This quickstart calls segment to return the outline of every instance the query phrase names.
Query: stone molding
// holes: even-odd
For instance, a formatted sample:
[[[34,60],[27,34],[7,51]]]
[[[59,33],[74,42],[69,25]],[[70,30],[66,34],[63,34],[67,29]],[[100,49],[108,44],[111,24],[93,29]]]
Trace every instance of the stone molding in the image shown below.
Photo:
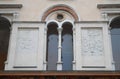
[[[97,4],[97,8],[101,9],[104,8],[120,8],[120,4]]]
[[[22,8],[24,6],[21,4],[0,4],[0,9],[11,8]]]
[[[74,10],[67,6],[63,5],[58,5],[56,6],[55,6],[47,10],[42,17],[41,21],[43,21],[44,22],[48,15],[53,12],[55,11],[62,10],[67,12],[71,14],[75,20],[75,21],[79,21],[79,19],[77,15]]]

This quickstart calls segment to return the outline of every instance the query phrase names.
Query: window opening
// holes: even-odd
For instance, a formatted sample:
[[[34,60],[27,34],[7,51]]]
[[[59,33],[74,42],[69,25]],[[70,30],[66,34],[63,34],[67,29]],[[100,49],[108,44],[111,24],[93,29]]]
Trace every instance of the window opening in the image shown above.
[[[57,70],[57,66],[58,54],[58,36],[57,27],[58,27],[56,23],[51,23],[49,24],[48,25],[47,38],[47,70]]]
[[[6,64],[4,64],[7,59],[7,55],[9,42],[10,30],[9,28],[11,27],[10,22],[5,18],[0,16],[0,70],[4,70],[4,65]]]
[[[115,62],[115,68],[116,70],[120,70],[120,60],[119,62],[120,58],[119,55],[120,57],[120,16],[118,17],[117,17],[111,21],[110,27],[112,28],[111,31],[111,38],[112,46],[113,58]]]
[[[61,70],[72,70],[72,68],[73,62],[72,64],[73,58],[73,37],[72,24],[68,23],[64,23],[62,27],[63,28],[62,35],[62,60],[63,64],[62,68],[64,68]]]
[[[58,14],[57,17],[57,19],[62,20],[64,18],[62,14]]]

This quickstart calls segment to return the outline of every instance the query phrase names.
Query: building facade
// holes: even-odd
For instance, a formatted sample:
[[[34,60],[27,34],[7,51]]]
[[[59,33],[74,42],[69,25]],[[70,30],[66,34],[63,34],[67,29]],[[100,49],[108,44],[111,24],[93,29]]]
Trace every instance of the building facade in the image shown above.
[[[110,72],[112,71],[116,71],[120,70],[120,62],[119,60],[120,50],[120,1],[118,0],[61,0],[35,0],[37,1],[29,0],[1,0],[0,3],[0,70],[3,72],[22,72],[26,71],[29,72],[34,71],[32,72],[40,71],[49,72],[48,76],[50,74],[54,71],[59,74],[54,75],[53,73],[52,77],[45,77],[50,79],[56,78],[56,75],[62,74],[57,72],[66,73],[64,72],[70,73],[68,76],[73,74],[79,76],[82,71],[95,72],[103,71],[102,75],[106,71]],[[120,76],[118,73],[111,74],[111,73],[106,76],[116,75]],[[81,79],[90,79],[83,74],[86,77],[81,77]],[[2,72],[1,76],[5,75]],[[79,73],[75,73],[76,70]],[[71,78],[73,77],[68,77]]]

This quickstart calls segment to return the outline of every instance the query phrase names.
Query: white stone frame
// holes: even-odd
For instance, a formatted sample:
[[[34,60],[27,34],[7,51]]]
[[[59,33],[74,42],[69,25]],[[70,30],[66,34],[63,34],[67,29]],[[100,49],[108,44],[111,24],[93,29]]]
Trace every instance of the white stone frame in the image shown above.
[[[5,18],[8,19],[11,25],[11,27],[9,28],[10,29],[10,36],[9,36],[9,45],[8,45],[8,52],[7,53],[8,53],[7,58],[8,59],[9,57],[8,57],[10,54],[9,54],[9,51],[10,51],[10,40],[11,40],[11,37],[12,35],[11,34],[12,34],[12,22],[15,21],[19,15],[18,9],[13,9],[12,11],[11,9],[0,9],[0,16]],[[5,61],[5,65],[8,64],[8,61],[7,60]],[[8,15],[10,15],[8,16]],[[11,16],[9,17],[9,16]]]
[[[1,10],[0,8],[0,12],[1,16],[5,17],[6,18],[10,21],[10,23],[14,21],[16,21],[16,20],[19,15],[19,14],[18,10],[8,10],[10,9],[6,10]],[[6,15],[11,15],[13,17],[11,18],[7,17]]]
[[[44,40],[40,37],[44,37],[42,33],[44,32],[44,24],[42,23],[28,23],[30,22],[26,23],[20,23],[14,22],[12,28],[10,40],[9,44],[9,48],[7,60],[5,64],[5,70],[10,70],[19,71],[17,70],[22,71],[27,70],[30,71],[28,70],[38,71],[43,70],[43,44]],[[32,66],[26,67],[21,67],[23,66],[19,67],[15,67],[14,60],[15,60],[16,48],[17,38],[18,28],[24,28],[33,29],[31,28],[35,29],[34,28],[36,29],[37,28],[39,32],[38,31],[39,35],[38,39],[42,41],[38,41],[38,50],[36,59],[37,63],[35,67],[30,67]],[[30,62],[29,60],[28,62]]]
[[[105,8],[100,8],[101,14],[104,20],[108,21],[108,26],[107,24],[108,29],[108,33],[109,37],[108,36],[109,40],[110,48],[111,54],[113,54],[112,51],[112,44],[110,31],[111,29],[110,24],[113,19],[119,16],[120,16],[120,7],[114,7],[115,8],[111,7],[107,7]],[[113,55],[111,55],[112,57],[111,58],[112,60],[113,70],[115,70],[115,63],[113,57]],[[117,5],[115,5],[113,4],[115,6]],[[111,4],[111,5],[112,5],[112,4]]]
[[[113,14],[111,15],[115,17],[119,15],[120,15],[120,8],[104,8],[106,9],[103,8],[99,10],[101,10],[101,16],[104,18],[102,19],[110,22],[113,17],[111,19],[109,15],[109,14]]]
[[[76,70],[92,70],[92,71],[96,70],[100,71],[98,70],[114,70],[113,60],[112,55],[112,51],[110,50],[111,46],[110,41],[109,37],[110,39],[109,34],[108,27],[107,23],[104,23],[100,22],[102,23],[93,22],[89,23],[91,22],[86,23],[88,22],[84,22],[82,23],[78,23],[74,24],[76,25],[76,40],[77,38],[76,45],[76,61],[77,59],[76,64]],[[105,61],[104,59],[105,63],[105,68],[98,68],[100,67],[96,68],[83,68],[81,62],[83,62],[81,58],[82,58],[81,51],[81,47],[80,49],[81,45],[81,28],[85,28],[86,27],[91,28],[98,27],[103,29],[103,37],[104,47]]]
[[[58,24],[58,39],[59,37],[58,46],[58,59],[57,66],[57,70],[61,70],[60,71],[62,70],[62,66],[61,55],[61,47],[62,49],[61,44],[61,38],[62,28],[62,24],[66,22],[68,22],[72,24],[73,28],[73,46],[74,44],[73,49],[73,70],[75,70],[75,55],[76,57],[75,50],[75,29],[73,21],[69,20],[65,20],[61,22],[59,22],[55,20],[49,20],[51,21],[47,21],[46,25],[44,31],[45,29],[44,34],[45,34],[44,37],[45,41],[47,38],[47,27],[49,23],[54,22],[57,24]],[[44,46],[45,44],[44,49],[44,69],[45,71],[47,66],[46,55],[46,46],[47,42],[48,41],[44,42]]]

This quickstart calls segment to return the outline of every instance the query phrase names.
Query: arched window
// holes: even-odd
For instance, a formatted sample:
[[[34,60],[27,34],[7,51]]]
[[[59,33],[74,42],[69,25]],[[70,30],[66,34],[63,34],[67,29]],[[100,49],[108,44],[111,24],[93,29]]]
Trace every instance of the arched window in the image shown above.
[[[9,41],[10,31],[9,27],[10,29],[11,25],[8,19],[5,18],[0,16],[0,70],[4,70],[4,64],[6,60],[7,56],[8,48]]]
[[[73,30],[73,25],[69,22],[64,22],[60,24],[61,23],[50,22],[49,24],[48,22],[47,29],[47,48],[46,52],[47,51],[46,55],[47,67],[46,69],[49,70],[73,70],[73,32],[72,28]]]
[[[47,70],[57,70],[57,66],[58,54],[58,34],[57,29],[58,27],[56,23],[52,22],[53,23],[49,23],[47,27],[48,27],[47,36]]]
[[[120,16],[115,18],[111,21],[110,27],[112,28],[111,31],[111,35],[112,47],[113,57],[115,64],[115,68],[116,70],[120,70]]]
[[[48,53],[44,53],[44,69],[46,70],[52,70],[48,68],[50,67],[49,66],[49,64],[50,66],[49,61],[53,62],[51,61],[53,60],[49,59],[49,50],[52,50],[50,46],[52,46],[52,42],[51,41],[53,41],[55,43],[56,47],[54,49],[57,53],[57,58],[58,56],[57,63],[56,62],[56,57],[55,60],[54,59],[56,66],[57,66],[57,70],[73,70],[77,69],[75,67],[76,63],[75,58],[76,60],[76,53],[72,53],[76,51],[72,49],[76,48],[75,47],[75,39],[76,35],[75,34],[75,30],[73,28],[74,21],[79,21],[79,18],[75,11],[70,7],[66,5],[60,4],[58,5],[56,5],[48,9],[44,14],[41,19],[42,22],[46,22],[48,27],[47,31],[45,28],[45,37],[43,37],[49,41],[47,41],[45,42],[45,46],[43,47],[47,48],[43,50]],[[57,29],[57,33],[54,32],[54,36],[53,36],[56,40],[57,37],[57,40],[55,41],[52,40],[50,41],[50,37],[52,38],[52,34],[49,34],[49,31],[52,29],[53,30],[52,26],[50,29],[49,27],[53,25],[56,25],[56,27],[57,27],[59,28],[55,28],[53,29]],[[56,70],[56,69],[51,69],[54,70]],[[47,60],[45,58],[46,56]],[[74,41],[74,46],[73,44]],[[74,35],[73,34],[74,31]],[[74,54],[74,56],[72,55]],[[55,66],[54,68],[56,68]],[[57,25],[56,24],[57,22]],[[74,40],[73,38],[74,37]]]
[[[63,65],[62,66],[62,70],[72,70],[72,68],[73,62],[72,64],[73,58],[73,37],[72,24],[67,22],[63,24],[62,29],[63,27],[62,36],[62,59]]]

